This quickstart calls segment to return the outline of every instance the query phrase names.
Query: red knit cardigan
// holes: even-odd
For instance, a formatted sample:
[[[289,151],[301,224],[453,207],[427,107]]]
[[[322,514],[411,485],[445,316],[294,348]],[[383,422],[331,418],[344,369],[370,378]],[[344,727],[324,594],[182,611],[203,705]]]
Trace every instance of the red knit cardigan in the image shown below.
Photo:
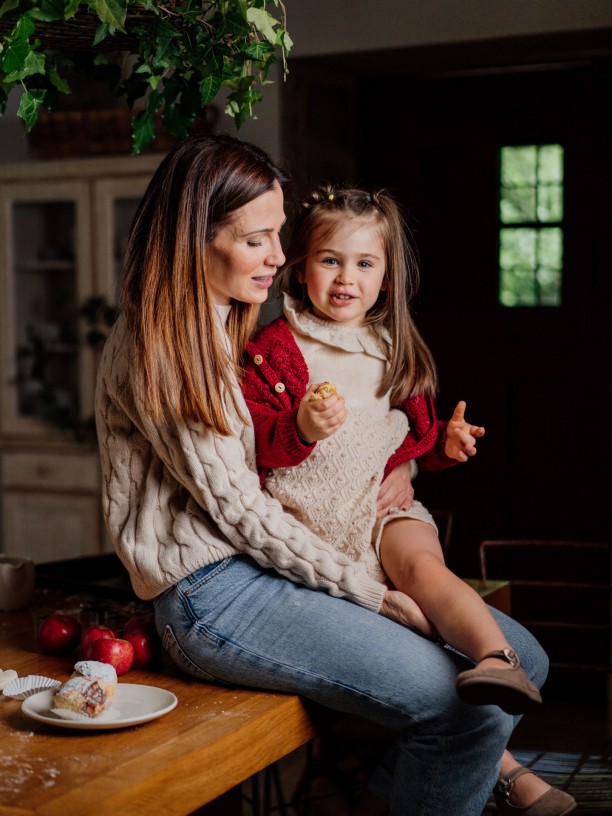
[[[242,389],[254,424],[257,464],[262,484],[268,469],[296,466],[307,458],[316,444],[308,445],[302,442],[298,434],[296,418],[300,402],[306,392],[309,381],[308,367],[283,316],[259,331],[247,345],[243,363]],[[430,397],[417,396],[407,400],[402,408],[408,416],[410,429],[403,442],[386,463],[384,478],[400,464],[417,458],[420,470],[436,470],[449,467],[457,463],[445,455],[444,446],[447,424],[436,418],[434,403]]]

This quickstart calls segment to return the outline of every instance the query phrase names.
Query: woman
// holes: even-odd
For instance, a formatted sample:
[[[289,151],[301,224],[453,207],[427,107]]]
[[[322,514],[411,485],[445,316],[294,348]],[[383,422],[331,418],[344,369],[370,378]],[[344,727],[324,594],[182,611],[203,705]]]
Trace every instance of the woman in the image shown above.
[[[236,365],[283,255],[278,235],[284,222],[283,194],[287,178],[260,149],[226,136],[189,139],[165,158],[151,182],[135,217],[125,264],[121,314],[107,342],[99,371],[96,414],[104,478],[104,513],[113,542],[139,597],[154,600],[156,620],[165,648],[179,667],[204,680],[300,694],[339,711],[355,713],[398,730],[398,740],[373,779],[373,790],[390,803],[390,814],[455,814],[479,816],[497,777],[500,758],[516,721],[495,706],[466,706],[454,693],[455,676],[470,664],[462,655],[445,650],[410,629],[415,609],[410,598],[369,577],[364,569],[309,532],[260,491],[255,466],[254,435],[240,390]],[[506,616],[498,615],[499,623],[521,654],[525,669],[536,684],[543,684],[548,663],[532,636]]]

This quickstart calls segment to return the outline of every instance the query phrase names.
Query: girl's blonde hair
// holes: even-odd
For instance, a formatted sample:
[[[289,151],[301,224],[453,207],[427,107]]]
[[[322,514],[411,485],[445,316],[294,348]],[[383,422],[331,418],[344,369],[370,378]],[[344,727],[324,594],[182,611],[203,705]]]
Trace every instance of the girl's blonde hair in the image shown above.
[[[410,312],[410,304],[418,290],[419,274],[415,253],[409,240],[408,229],[397,204],[387,191],[368,192],[353,188],[337,189],[330,186],[325,186],[316,190],[299,205],[298,212],[293,222],[292,235],[286,253],[286,263],[279,275],[278,287],[296,301],[298,310],[302,311],[310,307],[306,285],[300,282],[315,231],[322,241],[351,219],[372,219],[378,227],[385,252],[385,272],[384,285],[375,304],[366,316],[367,323],[376,328],[386,328],[390,334],[389,367],[381,382],[377,396],[381,396],[390,390],[391,405],[401,405],[407,398],[420,394],[434,395],[437,388],[437,376],[433,357],[417,328]]]
[[[236,210],[273,188],[276,181],[284,189],[289,179],[261,149],[230,136],[199,136],[185,141],[165,157],[152,179],[137,211],[131,231],[123,272],[120,301],[130,329],[135,357],[139,365],[145,410],[162,422],[167,408],[186,421],[194,421],[227,436],[230,432],[223,399],[229,397],[239,415],[244,419],[234,397],[236,363],[257,321],[259,306],[234,301],[227,323],[233,354],[228,355],[208,284],[208,248],[219,229],[230,220]]]

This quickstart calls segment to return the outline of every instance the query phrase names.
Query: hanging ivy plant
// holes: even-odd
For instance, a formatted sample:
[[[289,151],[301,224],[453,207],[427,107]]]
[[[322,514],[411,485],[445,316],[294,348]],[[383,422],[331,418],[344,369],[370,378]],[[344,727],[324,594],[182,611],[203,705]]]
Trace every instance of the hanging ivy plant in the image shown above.
[[[133,153],[138,153],[156,136],[155,121],[158,114],[171,135],[185,139],[222,87],[230,89],[225,110],[240,127],[247,118],[254,117],[253,108],[263,95],[256,87],[266,85],[269,69],[281,57],[286,74],[286,57],[292,45],[286,26],[285,8],[280,0],[129,0],[0,0],[0,114],[4,113],[9,93],[15,88],[22,88],[18,114],[29,132],[35,125],[41,108],[52,110],[61,94],[71,94],[70,72],[104,82],[125,99],[132,112]]]

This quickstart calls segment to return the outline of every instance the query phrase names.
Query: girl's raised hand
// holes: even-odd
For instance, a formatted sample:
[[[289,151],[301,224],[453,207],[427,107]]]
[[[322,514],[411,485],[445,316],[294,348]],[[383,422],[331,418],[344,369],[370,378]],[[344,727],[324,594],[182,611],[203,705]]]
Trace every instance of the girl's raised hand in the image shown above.
[[[332,435],[345,421],[347,413],[344,398],[335,392],[325,399],[312,401],[312,396],[320,383],[310,385],[300,403],[297,415],[297,428],[300,436],[306,443],[311,443],[325,439]]]
[[[484,435],[485,431],[484,427],[472,425],[465,420],[466,401],[460,401],[457,405],[447,427],[445,446],[445,452],[448,457],[464,462],[470,457],[476,455],[476,440]]]

